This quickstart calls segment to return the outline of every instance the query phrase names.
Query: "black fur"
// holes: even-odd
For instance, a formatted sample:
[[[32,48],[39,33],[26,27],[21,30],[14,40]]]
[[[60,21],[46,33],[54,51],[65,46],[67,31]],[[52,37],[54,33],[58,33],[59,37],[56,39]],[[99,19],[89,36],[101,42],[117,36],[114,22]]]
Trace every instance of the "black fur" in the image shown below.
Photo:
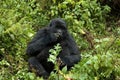
[[[54,47],[53,46],[57,44],[57,43],[61,43],[60,44],[62,48],[62,51],[60,53],[57,57],[58,59],[59,57],[64,64],[65,64],[64,67],[66,64],[68,68],[72,67],[75,64],[80,61],[80,51],[79,51],[73,38],[68,32],[65,21],[61,20],[63,19],[58,18],[56,19],[51,20],[50,24],[46,27],[38,31],[34,38],[32,40],[29,44],[27,48],[27,53],[30,57],[28,61],[29,63],[30,69],[32,68],[36,69],[37,73],[39,76],[43,76],[44,78],[48,77],[50,73],[53,69],[54,68],[54,64],[52,62],[48,62],[47,59],[48,58],[50,53],[49,52],[50,49]],[[63,68],[63,65],[61,65],[62,66]]]

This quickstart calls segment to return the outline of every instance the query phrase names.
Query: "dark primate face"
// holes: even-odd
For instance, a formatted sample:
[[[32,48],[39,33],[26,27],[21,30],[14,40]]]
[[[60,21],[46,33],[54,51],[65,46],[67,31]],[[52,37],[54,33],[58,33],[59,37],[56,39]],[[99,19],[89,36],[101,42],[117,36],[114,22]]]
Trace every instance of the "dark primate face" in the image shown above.
[[[58,37],[62,38],[66,36],[65,34],[67,34],[67,29],[65,21],[61,20],[63,19],[58,18],[57,19],[53,19],[50,23],[48,27],[49,27],[51,32],[55,34],[56,37]]]

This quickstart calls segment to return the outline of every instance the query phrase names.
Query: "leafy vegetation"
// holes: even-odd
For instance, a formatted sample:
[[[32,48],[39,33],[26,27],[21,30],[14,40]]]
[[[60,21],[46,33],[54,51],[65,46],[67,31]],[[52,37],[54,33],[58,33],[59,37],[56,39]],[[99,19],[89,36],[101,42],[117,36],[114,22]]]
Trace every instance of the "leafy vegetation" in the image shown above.
[[[81,61],[72,68],[72,70],[68,71],[66,70],[66,66],[63,70],[59,70],[58,69],[59,73],[51,73],[49,80],[57,79],[62,80],[72,80],[70,79],[77,80],[119,80],[120,78],[120,18],[119,14],[114,16],[112,10],[114,8],[111,8],[104,3],[105,0],[58,0],[20,0],[1,0],[0,3],[0,76],[0,80],[42,80],[42,78],[38,77],[33,73],[28,70],[27,56],[26,56],[25,52],[27,44],[31,39],[37,30],[47,25],[50,20],[54,18],[59,17],[63,18],[67,23],[68,25],[68,29],[75,39],[82,55],[82,57]],[[56,49],[51,51],[52,54],[52,52],[59,53],[60,49],[58,45]],[[100,1],[105,4],[104,5],[100,5],[102,4],[98,2]],[[106,3],[110,3],[111,0],[107,0],[109,1]],[[114,0],[118,2],[120,1],[118,0]],[[112,4],[107,4],[111,6]],[[52,56],[55,58],[55,55]],[[57,68],[57,64],[56,62],[56,66]]]

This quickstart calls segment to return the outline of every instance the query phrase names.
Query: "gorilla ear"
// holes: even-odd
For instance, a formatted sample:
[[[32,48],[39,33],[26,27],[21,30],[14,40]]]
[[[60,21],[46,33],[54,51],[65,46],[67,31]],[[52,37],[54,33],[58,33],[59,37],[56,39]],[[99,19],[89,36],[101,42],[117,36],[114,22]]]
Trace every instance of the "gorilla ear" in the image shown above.
[[[52,27],[52,24],[51,21],[48,25],[48,27]]]

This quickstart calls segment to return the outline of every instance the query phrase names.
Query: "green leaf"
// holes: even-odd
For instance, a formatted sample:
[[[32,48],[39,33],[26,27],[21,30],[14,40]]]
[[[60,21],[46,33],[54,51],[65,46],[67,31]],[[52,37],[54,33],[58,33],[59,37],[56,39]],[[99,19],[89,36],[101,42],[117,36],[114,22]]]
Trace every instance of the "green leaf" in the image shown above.
[[[4,28],[5,27],[0,24],[0,34],[1,34]]]

